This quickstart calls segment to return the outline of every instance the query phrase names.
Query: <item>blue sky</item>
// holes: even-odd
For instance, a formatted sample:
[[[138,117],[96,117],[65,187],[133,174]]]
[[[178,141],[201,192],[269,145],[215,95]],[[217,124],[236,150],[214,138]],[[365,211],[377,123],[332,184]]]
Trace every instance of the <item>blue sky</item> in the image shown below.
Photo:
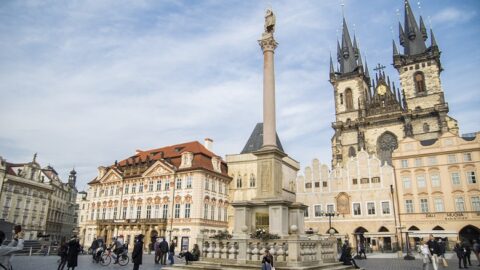
[[[262,54],[257,42],[263,30],[263,15],[266,7],[272,6],[277,16],[276,38],[279,43],[275,56],[277,100],[277,128],[285,150],[304,167],[314,158],[329,164],[331,158],[330,141],[333,131],[330,126],[334,118],[333,90],[328,81],[329,53],[335,56],[336,39],[340,30],[342,15],[339,0],[319,1],[113,1],[0,1],[0,155],[12,162],[27,162],[37,151],[40,164],[54,166],[65,181],[70,167],[75,166],[79,176],[78,185],[81,190],[96,174],[96,168],[130,156],[138,149],[148,149],[193,140],[202,141],[206,137],[214,138],[214,151],[222,156],[240,152],[257,122],[262,121]],[[442,82],[451,115],[459,121],[461,133],[479,131],[480,78],[478,68],[480,61],[480,0],[424,0],[411,2],[417,17],[422,14],[428,27],[432,26],[442,53]],[[392,67],[392,36],[398,41],[398,8],[403,23],[403,0],[345,0],[345,15],[352,35],[356,34],[362,55],[366,56],[370,69],[379,62],[388,67],[386,71],[398,86],[398,75]]]

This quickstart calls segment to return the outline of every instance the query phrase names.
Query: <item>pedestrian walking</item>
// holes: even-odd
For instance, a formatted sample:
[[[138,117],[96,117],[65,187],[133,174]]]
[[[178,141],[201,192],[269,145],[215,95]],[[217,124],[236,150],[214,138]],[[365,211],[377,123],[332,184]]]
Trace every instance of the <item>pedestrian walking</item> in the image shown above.
[[[358,254],[360,259],[361,259],[361,255],[363,254],[365,259],[367,259],[366,253],[365,250],[365,242],[360,242],[359,247],[359,254]]]
[[[270,253],[268,249],[266,249],[264,255],[262,259],[262,270],[272,270],[273,266],[273,257]]]
[[[169,247],[169,257],[170,265],[173,265],[174,263],[174,258],[176,245],[175,244],[173,241],[171,241]]]
[[[480,244],[478,240],[474,240],[473,243],[474,243],[473,246],[473,251],[475,255],[477,258],[478,266],[480,266]]]
[[[462,261],[463,263],[464,268],[467,268],[466,264],[465,251],[460,242],[461,241],[457,241],[456,245],[454,247],[454,251],[456,254],[459,261],[459,269],[462,269]]]
[[[472,249],[470,243],[467,239],[464,239],[463,243],[462,244],[463,249],[464,247],[465,255],[465,267],[467,266],[467,262],[469,266],[472,266],[471,261],[471,253]]]
[[[163,238],[161,243],[159,245],[160,251],[160,255],[161,265],[166,265],[166,258],[169,250],[169,246],[167,241]]]
[[[143,234],[141,234],[137,236],[137,237],[132,254],[132,260],[134,265],[133,270],[138,270],[141,264],[142,264],[143,250]]]
[[[11,242],[7,245],[2,245],[6,237],[5,233],[2,231],[0,231],[0,267],[2,267],[5,269],[13,270],[13,268],[10,261],[12,255],[15,251],[19,251],[23,249],[24,245],[23,233],[22,233],[20,225],[16,225],[14,228],[15,232],[15,235]]]
[[[81,247],[79,243],[78,239],[75,234],[69,241],[68,243],[67,260],[67,270],[74,270],[78,265],[78,256],[81,249]]]
[[[434,270],[438,270],[438,256],[440,252],[439,246],[432,233],[431,235],[430,233],[429,238],[427,244],[429,251],[429,258],[432,264]]]
[[[58,254],[60,257],[60,263],[57,269],[58,270],[63,270],[67,262],[67,257],[68,247],[67,243],[63,240],[58,250]]]
[[[154,251],[155,255],[154,258],[155,264],[159,264],[161,256],[161,252],[160,247],[161,239],[159,238],[157,238],[153,246]]]
[[[429,262],[431,254],[429,249],[428,244],[423,241],[422,240],[420,247],[420,252],[422,256],[422,269],[424,270],[428,270],[429,268]]]

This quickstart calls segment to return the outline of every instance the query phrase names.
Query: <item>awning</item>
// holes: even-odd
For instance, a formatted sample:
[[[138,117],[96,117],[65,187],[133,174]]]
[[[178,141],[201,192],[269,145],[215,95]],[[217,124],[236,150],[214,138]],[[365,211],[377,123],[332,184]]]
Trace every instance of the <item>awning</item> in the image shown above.
[[[410,230],[406,232],[408,232],[410,237],[429,237],[430,233],[431,234],[435,237],[458,237],[458,232],[449,230],[441,230],[421,231],[415,231],[417,230],[411,231]]]

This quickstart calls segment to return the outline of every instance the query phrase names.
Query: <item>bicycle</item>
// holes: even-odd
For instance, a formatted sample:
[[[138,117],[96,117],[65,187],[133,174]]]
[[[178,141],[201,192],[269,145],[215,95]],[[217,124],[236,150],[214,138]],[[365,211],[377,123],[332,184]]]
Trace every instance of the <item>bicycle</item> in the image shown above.
[[[115,254],[110,250],[112,249],[107,249],[106,252],[104,252],[102,253],[100,261],[101,265],[106,266],[107,266],[111,263],[112,259],[115,260],[117,259]],[[124,266],[128,264],[129,263],[128,250],[124,249],[118,256],[120,256],[118,260],[118,264],[122,266]]]

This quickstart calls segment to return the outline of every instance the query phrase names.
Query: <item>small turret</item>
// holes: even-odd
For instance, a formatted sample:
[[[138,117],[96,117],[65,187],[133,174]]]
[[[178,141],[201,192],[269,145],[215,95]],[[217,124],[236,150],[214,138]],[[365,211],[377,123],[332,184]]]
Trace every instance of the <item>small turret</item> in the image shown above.
[[[76,169],[72,169],[72,171],[71,171],[68,179],[68,183],[71,187],[75,187],[76,183],[76,174],[77,174],[75,170]]]
[[[431,43],[431,47],[438,47],[438,44],[437,43],[432,29],[430,29],[430,35]]]

